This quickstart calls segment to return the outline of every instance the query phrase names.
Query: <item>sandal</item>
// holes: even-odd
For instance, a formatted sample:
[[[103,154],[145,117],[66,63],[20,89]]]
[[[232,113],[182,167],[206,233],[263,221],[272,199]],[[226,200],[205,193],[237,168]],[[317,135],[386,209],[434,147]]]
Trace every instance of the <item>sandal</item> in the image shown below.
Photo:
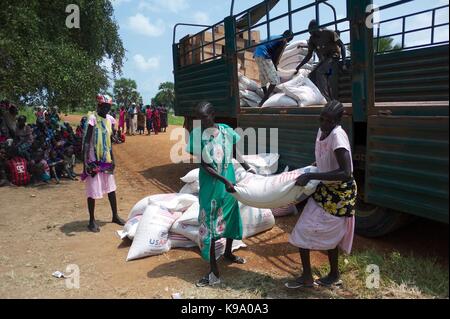
[[[198,281],[196,285],[197,287],[201,287],[212,286],[220,284],[221,282],[220,278],[219,278],[212,272],[210,273]]]
[[[333,278],[328,275],[329,276],[323,277],[317,280],[317,284],[321,286],[330,288],[333,287],[339,287],[343,285],[343,281],[341,279],[337,278]]]
[[[232,255],[230,256],[224,255],[224,258],[229,261],[236,264],[246,264],[247,260],[244,258],[238,256]]]
[[[317,286],[318,285],[314,282],[311,284],[306,284],[304,281],[303,277],[300,277],[292,281],[285,283],[286,288],[290,289],[307,288],[313,288]]]

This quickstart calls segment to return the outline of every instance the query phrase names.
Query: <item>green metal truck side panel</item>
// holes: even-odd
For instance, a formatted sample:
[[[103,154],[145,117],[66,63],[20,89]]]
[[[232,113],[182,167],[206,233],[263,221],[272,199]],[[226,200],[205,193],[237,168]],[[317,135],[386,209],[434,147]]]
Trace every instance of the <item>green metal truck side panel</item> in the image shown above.
[[[449,97],[449,64],[448,45],[408,51],[402,51],[378,55],[375,58],[375,102],[420,101],[448,101]],[[339,91],[339,97],[342,102],[351,102],[351,77],[349,73],[343,74],[341,71],[338,89]]]
[[[297,168],[309,165],[315,161],[315,142],[319,126],[319,115],[296,115],[264,114],[260,115],[246,114],[240,114],[238,124],[242,129],[251,128],[265,128],[267,133],[267,142],[270,138],[269,132],[270,128],[278,128],[278,152],[280,155],[280,169],[287,165],[291,168]],[[351,142],[353,134],[353,125],[351,117],[345,115],[342,121],[342,126],[348,134]],[[271,150],[267,144],[267,151]]]
[[[236,116],[235,109],[229,106],[233,101],[231,94],[232,79],[233,75],[231,65],[223,58],[218,60],[203,64],[194,65],[186,67],[180,69],[176,75],[176,80],[175,93],[177,97],[175,110],[177,116],[193,116],[197,104],[202,101],[208,101],[214,104],[217,115],[222,116]]]
[[[449,164],[449,116],[434,117],[370,116],[368,122],[368,135],[366,177],[366,202],[427,218],[448,223],[449,219],[448,210],[449,188],[448,184]]]
[[[373,44],[373,28],[368,28],[366,22],[369,14],[366,9],[373,4],[373,0],[358,0],[360,1],[347,0],[347,15],[350,19],[350,27],[352,62],[352,74],[353,80],[351,85],[353,112],[353,120],[356,122],[367,122],[368,109],[374,105],[375,99],[373,88],[374,84],[374,67]]]
[[[434,101],[449,100],[449,95],[448,91],[449,87],[449,67],[448,45],[443,46],[395,53],[394,55],[388,54],[378,56],[376,60],[376,84],[375,86],[377,102],[414,101]]]

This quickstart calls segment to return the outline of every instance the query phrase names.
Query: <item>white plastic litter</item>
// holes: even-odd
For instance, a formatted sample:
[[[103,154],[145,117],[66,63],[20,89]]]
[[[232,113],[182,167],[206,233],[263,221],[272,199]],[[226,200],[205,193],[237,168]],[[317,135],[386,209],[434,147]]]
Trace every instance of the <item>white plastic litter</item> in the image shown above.
[[[288,96],[283,93],[278,93],[273,95],[264,103],[262,107],[264,108],[269,107],[294,107],[298,106],[298,104],[296,100]]]
[[[181,213],[177,212],[172,213],[164,209],[157,205],[150,205],[146,209],[140,222],[139,223],[133,243],[128,252],[127,261],[128,261],[154,255],[158,255],[169,251],[171,247],[168,238],[169,230],[173,224],[181,215]]]
[[[236,192],[232,194],[238,201],[248,206],[252,207],[272,209],[287,206],[291,204],[300,202],[314,193],[319,181],[311,181],[304,187],[296,186],[295,182],[300,175],[311,172],[317,172],[317,167],[309,166],[304,168],[272,176],[267,177],[251,174],[247,174],[246,178],[235,186]]]
[[[56,271],[52,273],[52,276],[58,278],[65,278],[65,274],[63,272],[59,271]]]

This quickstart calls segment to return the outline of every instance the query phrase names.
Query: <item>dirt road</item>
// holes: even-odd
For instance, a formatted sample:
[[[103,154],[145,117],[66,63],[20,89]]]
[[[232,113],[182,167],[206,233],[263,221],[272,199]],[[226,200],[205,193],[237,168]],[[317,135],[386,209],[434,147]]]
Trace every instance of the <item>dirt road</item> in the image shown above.
[[[207,265],[200,257],[197,249],[174,249],[163,255],[130,262],[125,261],[130,242],[121,242],[114,233],[121,227],[110,223],[110,209],[107,199],[97,201],[96,212],[102,231],[97,234],[89,233],[86,228],[88,216],[83,183],[64,180],[62,184],[35,188],[18,188],[8,187],[0,189],[0,298],[169,298],[173,292],[181,292],[184,297],[204,296],[205,290],[210,298],[221,297],[239,298],[247,297],[249,291],[256,293],[261,285],[272,285],[277,292],[266,297],[285,297],[289,298],[308,297],[328,297],[327,293],[319,291],[310,294],[300,291],[286,291],[283,285],[284,281],[299,273],[300,268],[297,250],[287,243],[288,235],[297,221],[295,216],[278,219],[275,227],[270,231],[247,240],[248,247],[237,253],[247,258],[249,262],[241,266],[228,265],[221,261],[222,275],[226,285],[220,292],[213,289],[199,290],[193,285],[207,270]],[[176,192],[183,186],[178,178],[195,167],[191,164],[172,164],[168,153],[174,142],[169,142],[169,132],[155,136],[137,136],[128,138],[126,143],[115,147],[117,162],[116,180],[118,185],[118,203],[120,216],[126,218],[131,207],[139,200],[148,195],[162,193]],[[422,221],[402,231],[377,241],[357,238],[355,242],[356,250],[369,247],[387,251],[395,249],[421,254],[438,256],[442,262],[448,264],[448,226]],[[51,277],[55,270],[66,271],[66,267],[73,264],[80,268],[80,289],[68,289],[64,280]],[[326,256],[320,253],[313,253],[313,263],[317,265],[327,261]]]

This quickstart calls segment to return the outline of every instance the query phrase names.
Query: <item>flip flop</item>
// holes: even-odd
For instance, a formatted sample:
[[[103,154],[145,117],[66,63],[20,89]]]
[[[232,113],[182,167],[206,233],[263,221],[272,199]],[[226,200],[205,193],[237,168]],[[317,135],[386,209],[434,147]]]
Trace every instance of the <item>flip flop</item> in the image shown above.
[[[234,256],[230,258],[231,257],[224,256],[225,259],[233,263],[240,264],[246,264],[247,260],[244,258],[237,256],[232,255]]]
[[[205,276],[196,283],[196,286],[200,288],[203,287],[212,286],[220,284],[221,282],[220,278],[219,278],[212,272]]]
[[[313,288],[317,287],[317,285],[314,281],[312,284],[308,284],[304,283],[303,278],[300,277],[292,281],[285,283],[286,288],[290,289],[307,288]]]
[[[343,285],[343,281],[340,279],[331,279],[329,278],[331,277],[327,276],[317,280],[317,284],[321,286],[330,288],[333,287],[339,287]]]
[[[87,227],[89,230],[90,231],[94,233],[96,233],[100,232],[100,227],[98,225],[92,226],[93,225],[88,225]]]

